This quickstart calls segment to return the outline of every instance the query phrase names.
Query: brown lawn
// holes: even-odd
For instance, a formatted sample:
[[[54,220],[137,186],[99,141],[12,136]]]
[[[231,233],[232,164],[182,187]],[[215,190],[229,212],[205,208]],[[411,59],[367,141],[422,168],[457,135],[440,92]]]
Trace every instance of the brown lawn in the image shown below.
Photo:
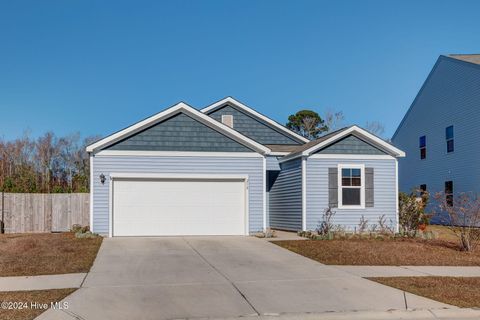
[[[71,273],[88,272],[96,256],[102,241],[102,237],[92,238],[75,238],[73,233],[47,233],[43,234],[6,234],[0,235],[0,276],[10,276],[41,275]]]
[[[471,308],[476,307],[480,307],[480,277],[391,277],[386,278],[368,278],[368,279],[418,295],[442,302],[460,307],[466,307]]]
[[[437,239],[439,239],[453,242],[457,242],[458,238],[452,230],[452,229],[446,226],[436,225],[431,225],[427,226],[427,231],[431,231],[435,234]]]
[[[480,266],[480,249],[471,253],[461,251],[456,243],[443,240],[395,239],[397,240],[318,240],[314,241],[310,240],[300,241],[275,241],[274,243],[282,247],[325,264],[334,265],[409,265],[422,266],[426,265],[439,266]]]
[[[50,302],[59,302],[68,295],[74,292],[77,289],[55,289],[53,290],[23,291],[7,292],[0,292],[0,301],[15,303],[18,307],[18,302],[21,302],[21,309],[5,309],[2,303],[2,308],[0,308],[0,319],[11,320],[26,320],[33,319],[45,311],[41,305],[46,304],[50,307]],[[8,307],[15,307],[11,303]],[[38,307],[32,304],[30,303],[36,303]]]

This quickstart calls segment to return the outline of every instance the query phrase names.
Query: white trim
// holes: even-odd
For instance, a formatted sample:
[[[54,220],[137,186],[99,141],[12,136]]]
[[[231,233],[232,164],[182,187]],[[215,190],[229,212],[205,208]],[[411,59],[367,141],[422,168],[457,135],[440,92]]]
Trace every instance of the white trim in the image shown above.
[[[114,178],[110,177],[109,182],[109,206],[109,237],[113,237],[113,193],[114,195],[113,188],[114,184],[113,183],[113,179]]]
[[[338,209],[365,209],[365,164],[355,164],[341,163],[337,165],[338,193]],[[350,168],[357,169],[361,169],[361,175],[360,198],[360,205],[342,205],[342,187],[343,189],[342,182],[342,172],[341,172],[343,168],[352,169]]]
[[[395,180],[396,186],[395,190],[396,204],[396,231],[398,234],[399,230],[399,190],[398,171],[398,160],[395,160]]]
[[[330,144],[354,132],[358,134],[373,143],[382,148],[387,152],[391,153],[394,157],[405,157],[405,152],[395,147],[389,143],[376,136],[365,130],[359,127],[354,125],[347,129],[342,131],[323,141],[300,153],[296,154],[292,154],[292,156],[287,156],[282,160],[285,161],[290,160],[302,156],[308,156],[313,153]]]
[[[165,173],[137,173],[121,172],[117,173],[113,172],[115,173],[110,173],[110,179],[198,179],[202,180],[215,179],[225,179],[240,180],[248,180],[248,175],[238,174],[194,174],[186,173],[188,174],[178,173],[167,174]]]
[[[306,196],[307,198],[307,186],[306,182],[307,174],[306,158],[304,158],[306,157],[302,158],[302,230],[306,232],[307,226],[307,220],[306,222],[307,216],[307,210],[306,206],[307,202]]]
[[[227,97],[206,107],[200,110],[203,114],[211,110],[228,103],[232,104],[235,106],[240,108],[257,117],[278,129],[292,136],[296,139],[306,143],[310,141],[304,137],[292,131],[281,125],[275,121],[261,114],[249,107],[235,99],[231,97]]]
[[[155,123],[159,122],[164,119],[171,116],[182,112],[198,120],[204,124],[219,131],[223,134],[263,154],[268,154],[270,149],[247,137],[227,126],[202,113],[186,104],[181,102],[159,113],[126,128],[86,147],[87,152],[94,152],[101,148],[116,142],[141,130],[150,126]]]
[[[303,152],[309,154],[318,150],[325,146],[354,132],[358,133],[363,136],[369,139],[373,142],[384,148],[399,157],[404,157],[405,153],[392,145],[361,128],[357,126],[352,126],[346,130],[342,131],[328,139],[327,139]]]
[[[89,157],[90,177],[90,181],[89,185],[90,189],[90,196],[89,194],[90,202],[89,207],[90,211],[89,218],[90,229],[94,232],[93,225],[93,198],[94,192],[93,188],[94,184],[93,177],[93,155],[90,154]]]
[[[229,175],[223,174],[167,174],[145,173],[136,173],[120,172],[118,173],[110,173],[109,186],[109,237],[113,237],[113,210],[114,180],[131,179],[173,179],[177,180],[186,179],[211,180],[238,180],[244,182],[245,190],[245,226],[244,235],[250,235],[249,192],[249,175],[239,175],[233,174]]]
[[[266,198],[267,191],[266,176],[266,171],[267,173],[266,164],[266,157],[264,157],[263,160],[263,231],[266,232],[267,226],[267,214],[266,209],[267,211]]]
[[[253,158],[259,158],[264,157],[260,154],[255,152],[206,152],[174,151],[144,151],[122,150],[102,150],[95,154],[95,156],[147,156],[177,157],[232,157],[236,158],[240,157]]]
[[[249,180],[247,175],[244,181],[245,189],[245,211],[246,209],[245,216],[245,235],[250,235],[250,222],[249,217],[250,219],[249,202]]]
[[[221,122],[226,125],[228,126],[226,123],[225,118],[226,118],[230,117],[231,121],[230,119],[231,126],[229,126],[229,127],[233,128],[234,126],[234,119],[233,115],[225,115],[225,114],[221,116]]]
[[[392,160],[396,159],[396,158],[390,155],[372,155],[350,154],[314,154],[309,157],[309,158],[314,159],[345,159],[354,160],[352,159],[359,160]]]
[[[290,154],[290,152],[270,152],[269,155],[274,156],[284,156]]]

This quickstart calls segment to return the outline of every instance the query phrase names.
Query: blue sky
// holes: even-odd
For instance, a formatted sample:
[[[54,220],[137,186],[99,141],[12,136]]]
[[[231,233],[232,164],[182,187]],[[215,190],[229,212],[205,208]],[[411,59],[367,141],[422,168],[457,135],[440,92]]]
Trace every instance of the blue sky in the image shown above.
[[[73,1],[5,1],[0,1],[0,136],[6,139],[18,137],[27,129],[35,136],[51,130],[60,135],[77,132],[83,135],[106,135],[157,112],[179,101],[184,101],[199,108],[230,95],[284,124],[288,115],[302,108],[312,109],[322,114],[328,109],[344,111],[347,123],[364,125],[366,121],[382,121],[385,125],[387,138],[392,135],[429,72],[440,54],[480,52],[480,1],[248,1]]]

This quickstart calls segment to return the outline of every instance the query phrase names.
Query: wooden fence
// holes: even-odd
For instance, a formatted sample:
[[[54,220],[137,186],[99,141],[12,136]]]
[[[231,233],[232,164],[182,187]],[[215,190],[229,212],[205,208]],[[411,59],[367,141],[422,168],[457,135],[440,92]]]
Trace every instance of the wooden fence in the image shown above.
[[[7,193],[3,193],[3,203],[0,195],[0,215],[3,207],[5,233],[51,232],[57,232],[68,231],[74,223],[84,226],[89,224],[89,203],[90,201],[88,193],[52,194]]]

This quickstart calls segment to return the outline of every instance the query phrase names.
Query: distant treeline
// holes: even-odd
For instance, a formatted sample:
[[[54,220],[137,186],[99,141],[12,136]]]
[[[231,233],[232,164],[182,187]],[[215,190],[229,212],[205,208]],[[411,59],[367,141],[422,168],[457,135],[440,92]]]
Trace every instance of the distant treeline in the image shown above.
[[[89,157],[84,148],[98,137],[90,137],[82,139],[79,134],[74,134],[63,137],[57,137],[53,132],[48,132],[35,139],[26,134],[21,138],[10,141],[0,140],[0,190],[5,192],[24,193],[57,193],[80,192],[89,192]]]

